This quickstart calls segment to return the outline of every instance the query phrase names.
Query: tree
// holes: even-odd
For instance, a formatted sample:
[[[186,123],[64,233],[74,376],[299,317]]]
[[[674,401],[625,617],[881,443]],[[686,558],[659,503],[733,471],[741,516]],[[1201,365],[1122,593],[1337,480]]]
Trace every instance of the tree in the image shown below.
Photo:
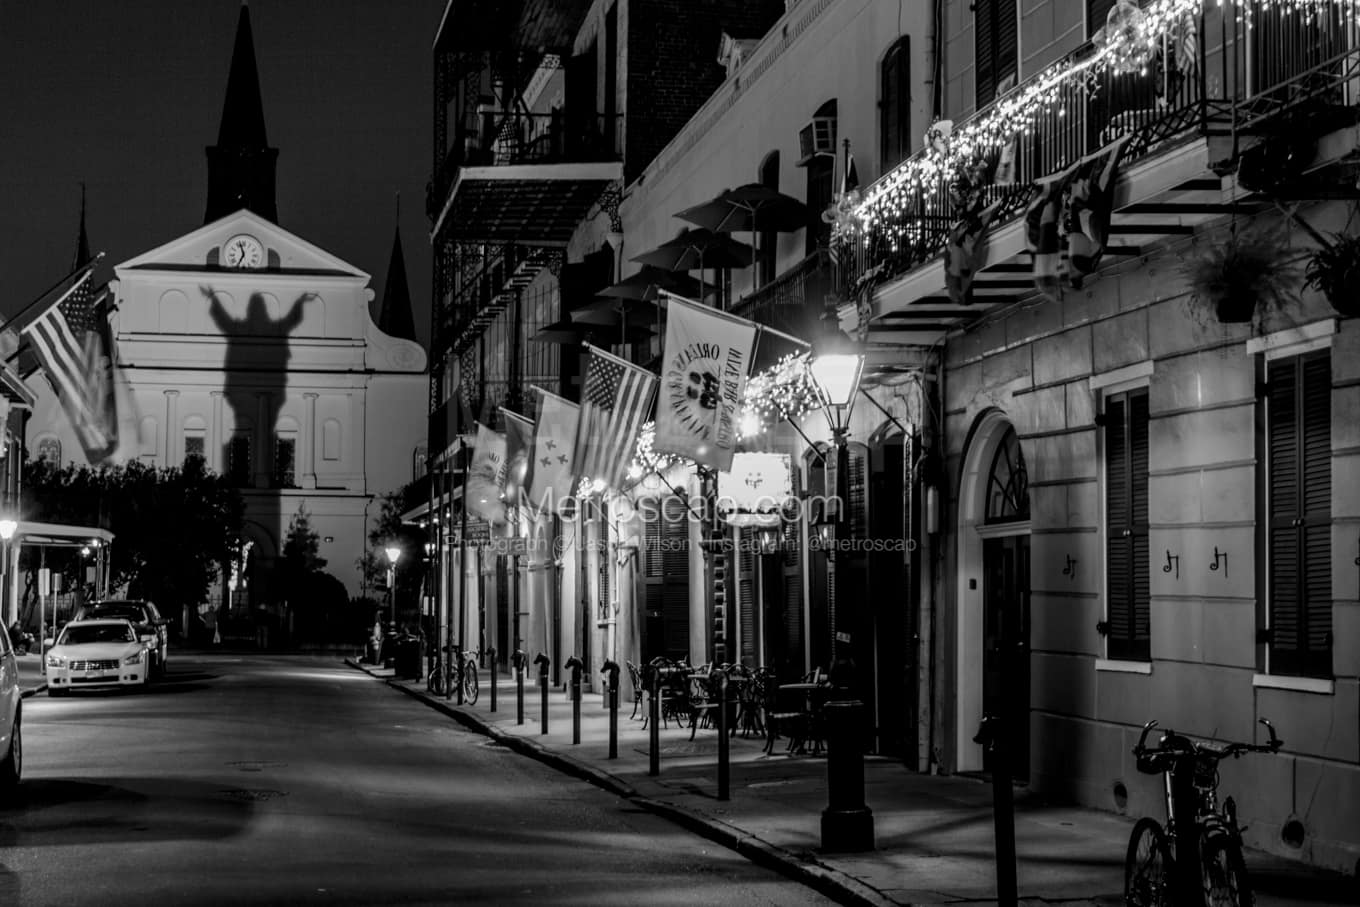
[[[421,527],[401,521],[404,501],[401,491],[382,495],[379,514],[368,534],[369,547],[356,564],[362,575],[366,587],[385,586],[389,563],[384,548],[394,544],[403,551],[396,569],[397,602],[412,602],[419,594],[420,586],[425,574],[425,554],[426,532]]]
[[[301,504],[290,521],[281,554],[275,566],[277,588],[282,598],[295,603],[301,602],[305,598],[306,587],[310,578],[322,572],[328,560],[319,557],[319,535],[311,528],[310,515],[305,508],[305,504]]]
[[[154,600],[163,612],[173,613],[182,605],[204,602],[244,524],[244,503],[237,488],[207,468],[201,457],[190,457],[182,467],[157,468],[137,461],[95,468],[70,464],[61,468],[43,460],[24,464],[22,500],[26,520],[98,527],[111,531],[115,538],[107,554],[112,587],[128,587],[128,595]],[[60,568],[78,583],[83,562],[68,555]],[[37,552],[26,551],[26,566],[37,567]]]

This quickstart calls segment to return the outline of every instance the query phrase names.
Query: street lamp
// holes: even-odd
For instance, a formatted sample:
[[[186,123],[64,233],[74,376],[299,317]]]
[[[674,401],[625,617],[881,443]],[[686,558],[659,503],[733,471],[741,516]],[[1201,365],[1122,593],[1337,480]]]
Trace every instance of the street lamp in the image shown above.
[[[861,745],[863,704],[855,697],[851,610],[848,595],[834,607],[833,632],[832,700],[824,705],[827,728],[828,805],[821,814],[822,850],[828,852],[860,852],[874,849],[873,815],[864,802],[864,771]],[[847,505],[849,497],[849,453],[846,445],[850,416],[864,365],[864,350],[839,330],[832,330],[813,346],[808,368],[831,432],[835,458],[835,543],[829,552],[840,593],[848,588],[844,582],[842,542],[849,527]]]
[[[395,629],[396,622],[395,617],[395,569],[402,552],[400,547],[394,544],[386,547],[385,552],[389,561],[388,576],[388,589],[391,626]]]

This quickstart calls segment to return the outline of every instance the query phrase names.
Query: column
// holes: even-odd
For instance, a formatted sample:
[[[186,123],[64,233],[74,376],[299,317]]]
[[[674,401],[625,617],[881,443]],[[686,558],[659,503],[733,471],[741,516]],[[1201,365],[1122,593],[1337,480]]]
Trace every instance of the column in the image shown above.
[[[274,425],[268,424],[269,414],[269,393],[257,393],[257,414],[255,432],[255,475],[254,488],[268,488],[271,483]]]
[[[301,449],[299,453],[300,462],[301,487],[305,489],[313,489],[317,487],[316,470],[316,438],[317,434],[316,409],[317,393],[304,393],[304,416],[302,430]]]
[[[179,390],[165,390],[164,394],[166,398],[166,416],[165,423],[163,464],[168,467],[175,465],[178,461],[176,454],[180,432],[179,422],[177,412]]]
[[[226,434],[223,429],[222,421],[223,415],[223,399],[224,395],[222,391],[212,391],[210,395],[211,399],[211,416],[209,423],[207,445],[207,461],[211,469],[220,475],[225,471],[225,457],[224,450],[226,442]]]

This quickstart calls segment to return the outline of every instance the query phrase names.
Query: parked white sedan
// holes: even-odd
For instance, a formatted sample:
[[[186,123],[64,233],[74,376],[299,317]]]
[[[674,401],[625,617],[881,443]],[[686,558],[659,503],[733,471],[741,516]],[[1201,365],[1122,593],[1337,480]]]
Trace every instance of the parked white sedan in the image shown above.
[[[73,689],[87,688],[139,686],[147,683],[151,658],[147,646],[129,620],[74,620],[66,625],[46,656],[45,664],[49,696],[59,696]]]

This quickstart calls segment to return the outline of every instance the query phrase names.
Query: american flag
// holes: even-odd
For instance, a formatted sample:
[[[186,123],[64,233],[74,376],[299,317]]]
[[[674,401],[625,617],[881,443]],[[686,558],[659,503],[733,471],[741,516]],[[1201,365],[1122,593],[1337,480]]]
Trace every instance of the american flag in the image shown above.
[[[572,462],[578,477],[601,480],[610,488],[621,487],[642,422],[648,417],[658,379],[651,372],[587,344],[589,356],[573,451]]]
[[[109,458],[118,446],[118,429],[113,378],[112,346],[106,315],[110,294],[107,284],[94,291],[90,285],[93,269],[91,265],[54,304],[23,329],[58,396],[89,462],[95,466]]]

